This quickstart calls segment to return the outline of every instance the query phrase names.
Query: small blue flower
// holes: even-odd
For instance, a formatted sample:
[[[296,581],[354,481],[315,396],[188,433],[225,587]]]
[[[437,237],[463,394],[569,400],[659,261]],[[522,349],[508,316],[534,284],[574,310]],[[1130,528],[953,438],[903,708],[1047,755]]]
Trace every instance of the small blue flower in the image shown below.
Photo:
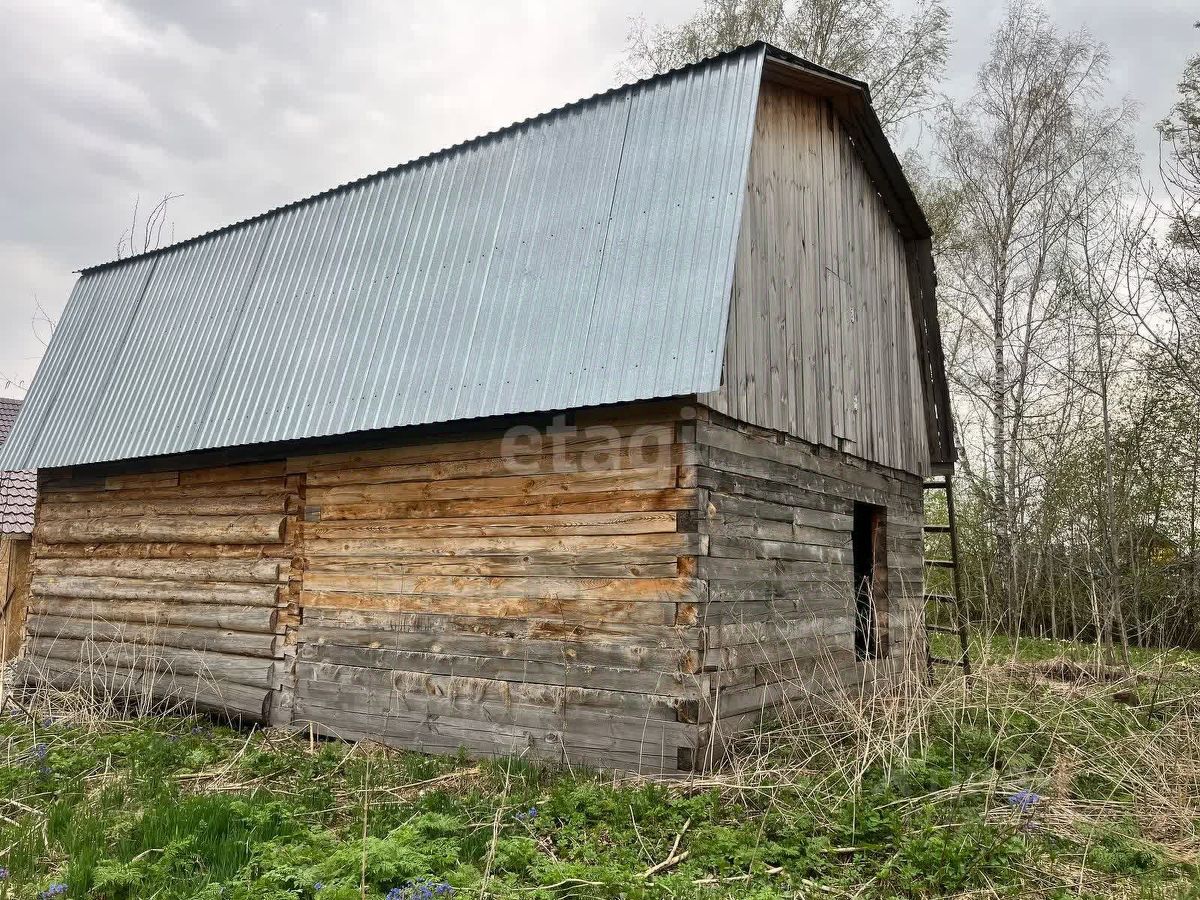
[[[67,883],[55,882],[49,885],[47,889],[38,894],[39,900],[46,900],[67,893],[68,887]]]
[[[7,880],[9,877],[9,869],[0,865],[0,881]]]
[[[318,881],[313,884],[312,889],[314,893],[320,892],[324,886],[323,882]]]
[[[1022,812],[1026,812],[1041,800],[1040,796],[1032,791],[1023,789],[1011,795],[1007,799],[1008,804],[1015,807]]]
[[[527,822],[537,817],[538,811],[536,807],[530,807],[528,810],[516,813],[515,817],[518,821]]]
[[[45,760],[48,754],[48,745],[45,743],[38,743],[33,747],[31,752],[34,757],[39,760]]]
[[[434,900],[440,898],[452,897],[455,889],[448,883],[423,878],[413,881],[406,882],[403,886],[391,888],[386,895],[386,900]]]

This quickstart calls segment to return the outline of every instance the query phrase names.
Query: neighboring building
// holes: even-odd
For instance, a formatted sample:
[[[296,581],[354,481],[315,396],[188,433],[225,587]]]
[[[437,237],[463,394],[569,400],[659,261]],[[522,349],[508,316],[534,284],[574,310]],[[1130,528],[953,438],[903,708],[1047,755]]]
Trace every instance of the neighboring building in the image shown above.
[[[69,682],[100,660],[107,686],[118,674],[262,721],[434,751],[513,752],[634,769],[693,769],[719,753],[722,736],[814,685],[878,678],[922,663],[922,477],[953,462],[928,225],[872,112],[866,86],[759,44],[577,103],[188,241],[82,271],[0,465],[41,470],[27,654],[34,676]]]
[[[28,589],[27,563],[36,501],[36,473],[32,471],[0,471],[0,662],[8,661],[20,649]],[[21,400],[0,398],[0,446],[6,441],[21,405]]]

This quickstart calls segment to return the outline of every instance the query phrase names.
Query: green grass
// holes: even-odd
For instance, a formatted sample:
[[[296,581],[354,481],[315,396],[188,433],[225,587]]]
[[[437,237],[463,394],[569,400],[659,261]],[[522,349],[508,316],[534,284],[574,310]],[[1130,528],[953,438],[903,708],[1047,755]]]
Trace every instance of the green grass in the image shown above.
[[[753,734],[728,770],[681,782],[629,781],[502,760],[479,763],[220,727],[202,719],[174,718],[120,722],[64,718],[48,722],[17,715],[0,719],[0,865],[8,868],[0,898],[34,898],[57,882],[71,898],[377,898],[416,882],[451,885],[457,898],[705,898],[1022,896],[1196,897],[1200,791],[1200,706],[1194,685],[1200,658],[1189,654],[1138,658],[1153,677],[1121,685],[1058,683],[1009,664],[1087,651],[1025,641],[1017,649],[994,641],[996,661],[965,694],[961,682],[868,701],[814,698],[788,720]],[[1023,788],[1041,797],[1022,813],[1008,798]]]

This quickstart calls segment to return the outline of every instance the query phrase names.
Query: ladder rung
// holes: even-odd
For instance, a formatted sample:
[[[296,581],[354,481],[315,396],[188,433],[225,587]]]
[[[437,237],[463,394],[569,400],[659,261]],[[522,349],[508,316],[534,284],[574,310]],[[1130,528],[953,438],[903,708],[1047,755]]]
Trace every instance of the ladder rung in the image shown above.
[[[928,657],[928,662],[935,664],[963,667],[965,662],[961,659],[958,660],[932,655]]]
[[[933,480],[924,482],[923,487],[926,490],[945,490],[949,485],[949,481],[944,479],[942,480]]]
[[[931,601],[946,604],[957,604],[957,599],[954,595],[934,594],[926,594],[923,599],[927,602]]]
[[[946,626],[935,624],[926,623],[925,627],[927,631],[931,631],[951,635],[957,635],[960,633],[958,628],[950,626]]]
[[[956,568],[957,564],[954,560],[942,559],[925,559],[925,565],[951,569]]]
[[[936,533],[941,534],[946,534],[951,533],[952,529],[950,525],[946,524],[925,524],[923,527],[924,532],[928,534]]]

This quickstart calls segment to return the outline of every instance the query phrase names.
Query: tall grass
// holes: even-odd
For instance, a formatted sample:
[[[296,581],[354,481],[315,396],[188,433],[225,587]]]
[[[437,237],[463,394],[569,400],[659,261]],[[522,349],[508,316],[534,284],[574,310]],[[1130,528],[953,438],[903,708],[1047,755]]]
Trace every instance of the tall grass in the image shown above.
[[[1016,647],[999,640],[976,647],[976,675],[968,680],[948,669],[931,685],[918,667],[909,678],[864,688],[795,685],[790,701],[771,722],[736,739],[720,768],[685,779],[559,770],[519,761],[438,758],[255,728],[239,730],[140,708],[48,687],[26,694],[15,714],[0,717],[0,865],[9,868],[8,897],[34,897],[56,880],[70,884],[68,896],[102,898],[374,898],[421,883],[453,885],[458,897],[538,898],[1085,896],[1195,896],[1200,805],[1200,666],[1190,654],[1143,655],[1133,673],[1107,668],[1088,647],[1037,642]]]

